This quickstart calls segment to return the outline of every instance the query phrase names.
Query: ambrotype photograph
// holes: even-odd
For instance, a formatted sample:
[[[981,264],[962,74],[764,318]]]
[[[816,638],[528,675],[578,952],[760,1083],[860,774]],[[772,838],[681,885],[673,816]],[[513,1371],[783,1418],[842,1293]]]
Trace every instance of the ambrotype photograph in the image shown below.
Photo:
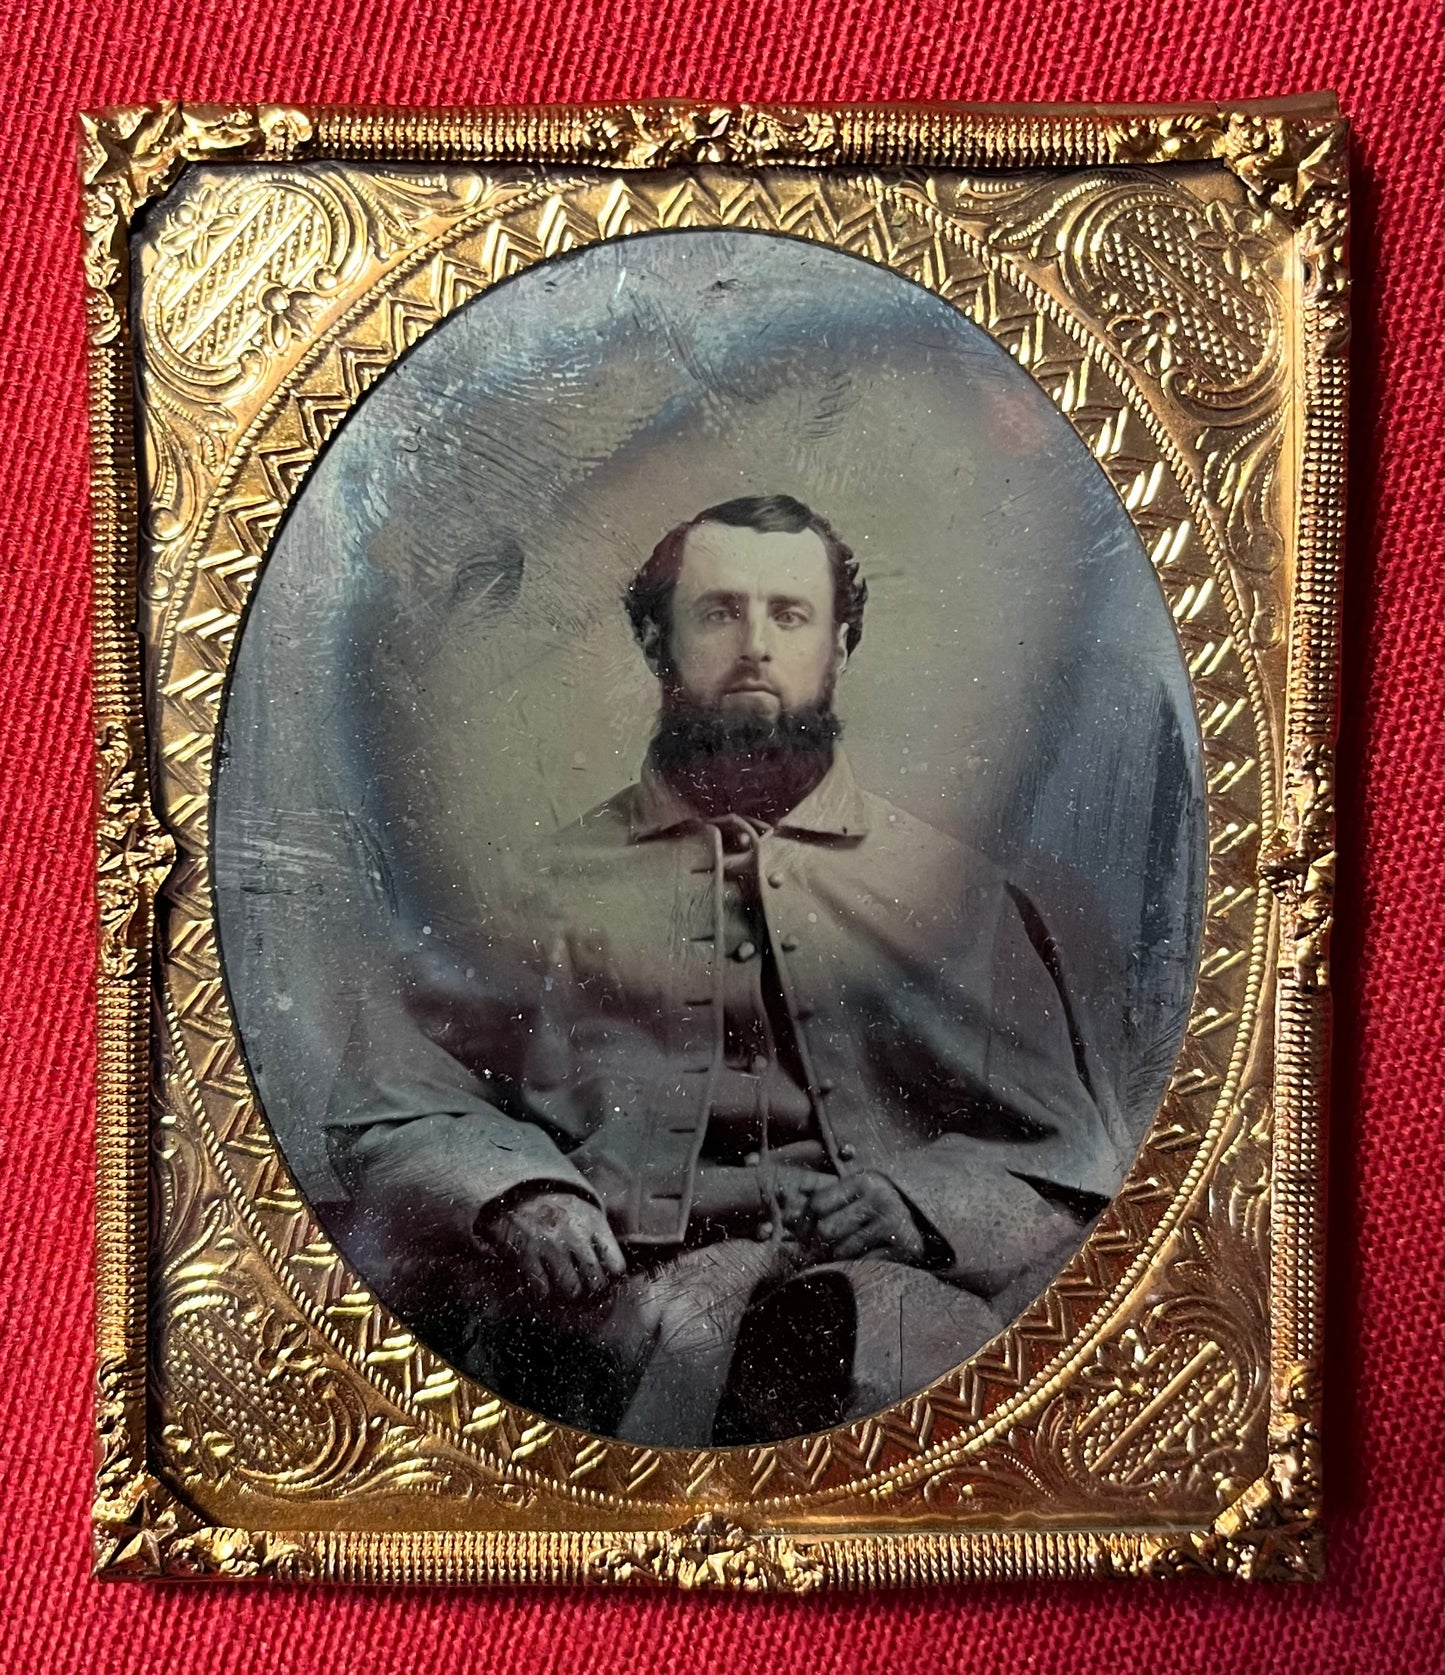
[[[213,872],[222,964],[250,1076],[298,1187],[359,1277],[424,1343],[490,1390],[553,1421],[648,1446],[718,1447],[790,1438],[879,1411],[921,1391],[979,1350],[1051,1282],[1116,1193],[1164,1094],[1187,1025],[1202,923],[1205,837],[1200,735],[1179,640],[1149,557],[1104,470],[1027,370],[959,310],[898,274],[828,248],[749,230],[691,229],[612,241],[543,262],[476,297],[420,340],[349,412],[289,509],[251,600],[227,688],[213,806]]]

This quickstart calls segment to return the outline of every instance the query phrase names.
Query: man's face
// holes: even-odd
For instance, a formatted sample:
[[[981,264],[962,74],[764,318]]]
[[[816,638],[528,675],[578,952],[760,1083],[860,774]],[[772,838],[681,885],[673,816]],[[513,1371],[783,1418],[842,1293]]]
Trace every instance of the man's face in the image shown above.
[[[826,706],[835,677],[845,663],[844,629],[834,623],[832,572],[824,543],[816,531],[766,532],[705,522],[688,531],[672,600],[669,678],[676,694],[694,707],[767,721],[807,706]]]

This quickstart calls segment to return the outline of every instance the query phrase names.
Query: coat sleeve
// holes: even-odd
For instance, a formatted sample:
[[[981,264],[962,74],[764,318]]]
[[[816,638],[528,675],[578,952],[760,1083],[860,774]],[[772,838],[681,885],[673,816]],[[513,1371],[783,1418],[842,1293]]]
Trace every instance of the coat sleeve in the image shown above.
[[[518,1100],[526,1052],[542,1044],[525,981],[500,984],[491,973],[485,983],[450,957],[431,955],[406,963],[393,985],[363,1002],[332,1094],[326,1120],[329,1151],[338,1175],[357,1209],[374,1228],[384,1224],[390,1239],[441,1249],[474,1248],[478,1218],[488,1205],[519,1187],[551,1187],[596,1199],[593,1190],[559,1145],[557,1136]]]
[[[890,1071],[930,1138],[899,1150],[885,1171],[949,1254],[938,1270],[969,1288],[1017,1308],[1043,1288],[1120,1186],[1125,1166],[1110,1055],[1091,1031],[1077,995],[1068,951],[1058,944],[1033,900],[1016,887],[1003,884],[988,893],[989,914],[974,916],[969,959],[931,994],[917,998],[905,1032],[911,1050]],[[979,917],[990,923],[991,935],[979,936]]]

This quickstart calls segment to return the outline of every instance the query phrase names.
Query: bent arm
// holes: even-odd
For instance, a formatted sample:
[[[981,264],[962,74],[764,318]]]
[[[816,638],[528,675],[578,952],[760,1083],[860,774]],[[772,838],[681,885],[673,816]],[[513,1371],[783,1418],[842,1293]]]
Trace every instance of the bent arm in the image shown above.
[[[969,1007],[973,1027],[962,1032],[966,1048],[940,1041],[936,1052],[922,1055],[932,1065],[929,1123],[936,1137],[901,1153],[886,1171],[920,1218],[948,1248],[952,1260],[940,1271],[984,1296],[1018,1307],[1043,1289],[1120,1186],[1124,1169],[1111,1059],[1085,1021],[1063,950],[1055,943],[1032,901],[1012,888],[1002,897],[993,941],[986,1002]]]
[[[1018,1172],[1015,1160],[961,1136],[946,1136],[903,1155],[886,1172],[915,1213],[926,1234],[932,1234],[930,1267],[936,1272],[987,1299],[1020,1305],[1038,1292],[1078,1244],[1092,1217],[1107,1200],[1078,1197],[1069,1202],[1052,1195],[1049,1182]]]
[[[495,1102],[490,1085],[427,1035],[401,1005],[385,997],[367,1004],[357,1022],[327,1111],[326,1128],[331,1161],[353,1202],[369,1222],[385,1221],[405,1242],[432,1248],[474,1247],[478,1219],[497,1200],[524,1187],[572,1191],[594,1201],[596,1195],[544,1126],[509,1115]]]

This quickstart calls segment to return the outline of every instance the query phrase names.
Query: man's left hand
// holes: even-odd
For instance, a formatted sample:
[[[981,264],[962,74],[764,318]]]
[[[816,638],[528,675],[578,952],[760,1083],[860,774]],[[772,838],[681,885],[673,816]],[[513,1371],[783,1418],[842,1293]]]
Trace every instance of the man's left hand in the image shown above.
[[[863,1171],[840,1178],[820,1177],[809,1193],[813,1235],[829,1260],[850,1260],[875,1251],[893,1260],[910,1265],[923,1263],[927,1250],[926,1240],[905,1198],[887,1177],[874,1171]]]

